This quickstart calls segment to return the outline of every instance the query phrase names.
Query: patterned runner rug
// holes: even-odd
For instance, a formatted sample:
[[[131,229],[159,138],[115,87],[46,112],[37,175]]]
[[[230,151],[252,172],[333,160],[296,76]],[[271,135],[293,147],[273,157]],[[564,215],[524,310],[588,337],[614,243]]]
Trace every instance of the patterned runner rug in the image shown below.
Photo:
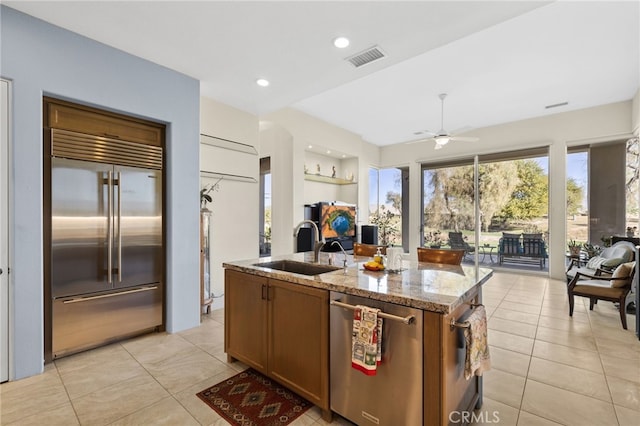
[[[196,395],[230,423],[245,426],[280,426],[287,425],[297,418],[313,405],[309,402],[252,369],[248,369],[228,379],[198,393]]]

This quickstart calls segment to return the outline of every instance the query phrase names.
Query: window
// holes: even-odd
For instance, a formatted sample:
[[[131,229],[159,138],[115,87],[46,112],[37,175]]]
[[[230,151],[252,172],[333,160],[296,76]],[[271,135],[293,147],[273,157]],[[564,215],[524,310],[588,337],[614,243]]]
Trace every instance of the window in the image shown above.
[[[566,172],[567,177],[566,186],[567,218],[566,228],[567,230],[567,240],[575,240],[583,243],[589,241],[589,218],[588,199],[589,177],[588,167],[589,159],[589,153],[587,148],[568,150]],[[593,241],[591,244],[600,245],[600,241]]]
[[[581,243],[589,243],[593,245],[604,246],[609,244],[611,236],[638,236],[638,138],[633,138],[626,141],[619,141],[589,146],[570,147],[567,156],[567,239],[573,239]]]
[[[408,233],[406,227],[408,223],[408,168],[390,168],[380,169],[370,168],[369,175],[370,214],[369,222],[378,226],[378,238],[379,244],[401,246],[407,251],[406,240],[402,237]]]
[[[271,184],[270,161],[270,157],[260,158],[260,192],[259,209],[260,213],[259,240],[260,256],[262,257],[271,255]]]

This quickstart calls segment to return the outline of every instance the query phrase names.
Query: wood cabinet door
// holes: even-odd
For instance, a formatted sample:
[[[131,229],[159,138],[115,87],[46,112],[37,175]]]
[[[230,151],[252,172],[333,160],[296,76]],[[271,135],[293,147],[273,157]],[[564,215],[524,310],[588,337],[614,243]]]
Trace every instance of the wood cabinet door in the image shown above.
[[[328,332],[329,327],[328,316],[328,291],[299,285],[292,283],[269,279],[269,312],[268,316],[269,340],[269,355],[268,374],[287,387],[326,411],[329,407],[328,390],[328,347],[329,343]]]
[[[45,98],[45,127],[62,129],[71,131],[144,144],[162,146],[164,137],[164,125],[109,112],[50,98]]]
[[[261,372],[266,373],[267,369],[267,278],[243,273],[227,269],[225,273],[225,352],[231,357],[239,360]]]

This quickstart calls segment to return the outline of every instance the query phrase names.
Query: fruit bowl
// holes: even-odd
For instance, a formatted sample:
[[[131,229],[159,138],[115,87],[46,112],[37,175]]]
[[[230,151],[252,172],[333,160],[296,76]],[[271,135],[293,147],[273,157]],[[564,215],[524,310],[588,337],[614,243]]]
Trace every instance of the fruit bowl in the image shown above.
[[[380,271],[384,270],[384,266],[381,264],[380,263],[371,261],[363,264],[364,269],[371,271]]]

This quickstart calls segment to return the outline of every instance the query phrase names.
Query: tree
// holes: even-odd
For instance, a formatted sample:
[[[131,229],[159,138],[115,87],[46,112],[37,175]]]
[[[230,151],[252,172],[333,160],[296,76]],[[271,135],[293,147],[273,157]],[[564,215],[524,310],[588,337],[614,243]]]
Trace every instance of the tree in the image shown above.
[[[425,205],[425,224],[429,227],[437,229],[453,229],[457,231],[464,229],[473,229],[475,221],[474,204],[475,196],[474,189],[473,166],[459,166],[459,167],[436,169],[430,171],[429,189],[432,195]],[[496,162],[480,165],[480,184],[479,191],[481,203],[481,226],[486,231],[494,215],[504,207],[516,186],[519,182],[517,174],[517,167],[514,162]]]
[[[392,204],[392,206],[398,213],[400,216],[402,213],[402,197],[400,193],[392,191],[388,191],[386,195],[386,202]]]
[[[379,209],[379,210],[370,215],[369,222],[378,226],[380,244],[386,246],[398,243],[398,237],[399,233],[397,228],[398,218],[390,211],[386,209],[383,204]]]
[[[518,167],[515,161],[504,161],[482,164],[479,168],[479,191],[482,229],[486,232],[494,216],[504,208],[510,200],[513,192],[520,183],[520,179],[518,175]]]
[[[575,215],[579,210],[582,205],[583,192],[583,188],[577,184],[574,178],[568,178],[566,186],[567,202],[567,215]]]
[[[529,219],[542,216],[548,213],[548,179],[542,167],[536,162],[532,160],[516,160],[515,162],[517,169],[518,183],[505,207],[501,210],[500,215],[505,218],[510,219]]]

